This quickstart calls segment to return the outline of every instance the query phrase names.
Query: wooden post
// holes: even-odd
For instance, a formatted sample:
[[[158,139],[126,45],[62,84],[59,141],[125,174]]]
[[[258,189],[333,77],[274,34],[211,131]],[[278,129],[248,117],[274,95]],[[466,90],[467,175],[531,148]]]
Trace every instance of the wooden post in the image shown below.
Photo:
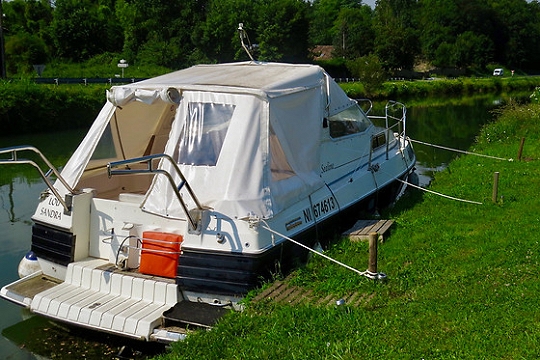
[[[500,174],[499,172],[495,172],[493,178],[493,186],[492,199],[493,203],[497,203],[498,192],[499,174]]]
[[[518,153],[518,161],[521,161],[522,157],[523,147],[524,147],[525,137],[523,137],[522,136],[521,141]]]
[[[377,274],[377,247],[378,233],[372,231],[369,235],[369,258],[368,271],[374,274]]]

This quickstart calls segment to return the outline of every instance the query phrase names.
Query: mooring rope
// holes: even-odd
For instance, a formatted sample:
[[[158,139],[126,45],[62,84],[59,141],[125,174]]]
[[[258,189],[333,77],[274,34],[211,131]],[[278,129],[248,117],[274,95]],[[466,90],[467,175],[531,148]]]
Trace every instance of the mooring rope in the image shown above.
[[[404,184],[426,192],[430,193],[446,198],[457,201],[474,204],[480,205],[484,204],[483,203],[475,201],[457,198],[430,190],[422,187],[397,178],[397,180]]]
[[[297,245],[306,249],[311,252],[320,256],[339,265],[360,275],[364,276],[369,275],[373,275],[368,271],[361,271],[330,257],[307,246],[291,238],[272,229],[269,226],[263,219],[260,219],[263,224],[261,227],[276,235],[280,236],[285,239]]]
[[[410,141],[424,145],[442,149],[445,150],[461,153],[469,155],[473,155],[483,157],[499,160],[506,161],[513,161],[513,159],[502,158],[483,154],[476,153],[468,151],[462,150],[457,149],[443,146],[429,143],[409,138]]]

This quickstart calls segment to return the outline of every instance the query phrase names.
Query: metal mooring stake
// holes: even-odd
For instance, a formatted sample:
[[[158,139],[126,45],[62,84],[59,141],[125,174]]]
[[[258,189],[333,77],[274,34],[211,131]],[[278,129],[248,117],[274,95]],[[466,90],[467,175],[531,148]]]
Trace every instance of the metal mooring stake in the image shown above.
[[[377,272],[377,252],[378,240],[379,234],[375,232],[371,232],[369,235],[369,261],[368,268],[363,276],[365,276],[371,279],[378,280],[382,280],[387,278],[386,274]]]

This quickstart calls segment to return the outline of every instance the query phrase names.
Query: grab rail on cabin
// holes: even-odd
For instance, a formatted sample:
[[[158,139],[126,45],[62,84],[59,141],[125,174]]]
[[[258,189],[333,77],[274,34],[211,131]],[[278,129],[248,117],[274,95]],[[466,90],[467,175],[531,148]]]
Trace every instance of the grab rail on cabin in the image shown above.
[[[71,195],[75,194],[75,192],[69,184],[65,180],[58,171],[42,153],[35,147],[27,145],[23,145],[21,146],[17,146],[0,149],[0,154],[11,154],[11,158],[7,159],[0,159],[0,165],[15,164],[28,164],[37,169],[41,177],[45,182],[48,188],[63,206],[65,214],[71,213],[72,199]],[[45,174],[40,166],[34,161],[29,159],[19,158],[19,152],[28,151],[33,152],[39,156],[49,169]],[[51,171],[55,176],[69,192],[64,199],[54,187],[49,178]]]
[[[166,176],[172,188],[184,211],[193,230],[197,229],[198,221],[188,209],[186,204],[181,196],[180,191],[184,186],[197,207],[197,210],[201,211],[204,210],[189,184],[178,166],[172,157],[166,154],[155,154],[141,157],[118,161],[108,163],[107,168],[109,178],[115,175],[152,174],[150,173],[162,174]],[[179,185],[176,184],[171,173],[163,169],[153,167],[153,161],[157,159],[163,159],[168,161],[171,163],[172,167],[181,180]],[[144,169],[133,169],[129,168],[129,165],[134,164],[143,164],[146,163],[147,167]],[[124,165],[127,168],[121,169],[113,169]]]

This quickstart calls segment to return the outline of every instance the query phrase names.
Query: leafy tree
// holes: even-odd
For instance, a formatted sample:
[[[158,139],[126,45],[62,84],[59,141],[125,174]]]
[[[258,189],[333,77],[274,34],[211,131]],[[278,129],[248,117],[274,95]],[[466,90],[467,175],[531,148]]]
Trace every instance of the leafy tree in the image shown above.
[[[455,65],[460,68],[469,67],[473,67],[484,68],[493,58],[493,44],[490,38],[484,35],[478,35],[471,31],[467,31],[459,35],[454,46],[454,53]]]
[[[310,43],[312,45],[332,45],[334,38],[333,28],[335,22],[338,18],[340,12],[342,8],[354,8],[362,6],[362,2],[357,0],[314,0],[312,4],[309,33]]]
[[[191,40],[192,30],[196,24],[204,19],[204,11],[207,1],[201,0],[170,1],[166,0],[118,0],[116,8],[117,16],[124,30],[124,55],[142,64],[151,64],[165,66],[173,68],[179,68],[190,65],[191,54],[195,51]]]
[[[529,3],[524,0],[490,0],[488,1],[499,20],[498,35],[495,39],[496,43],[496,61],[510,66],[531,68],[536,67],[540,59],[540,25],[538,21],[540,14],[540,4],[536,1]]]
[[[374,49],[375,32],[372,23],[373,11],[369,6],[365,5],[364,6],[351,8],[347,7],[341,8],[333,28],[334,37],[335,55],[348,59],[352,59],[370,54]]]
[[[5,51],[6,55],[7,71],[12,74],[33,72],[33,64],[44,64],[47,60],[49,51],[47,43],[50,43],[49,26],[52,19],[52,9],[47,1],[25,0],[13,0],[15,1],[4,2],[2,8],[4,14],[3,23],[3,28],[5,28]]]
[[[419,54],[417,30],[416,30],[415,15],[417,11],[417,3],[407,0],[378,0],[375,12],[375,24],[374,28],[376,34],[375,51],[379,58],[385,65],[386,69],[398,69],[402,68],[409,69],[413,67],[415,59]]]
[[[37,36],[29,34],[23,31],[8,38],[5,45],[6,61],[7,64],[6,69],[7,72],[13,74],[28,74],[34,72],[33,65],[42,64],[46,63],[47,55],[46,45],[44,41]]]
[[[383,65],[375,54],[371,54],[356,59],[352,61],[347,62],[347,67],[353,76],[359,78],[367,94],[368,95],[373,94],[376,90],[380,88],[387,78],[387,74],[383,67]]]
[[[254,33],[256,21],[254,17],[256,13],[254,0],[210,0],[207,10],[206,19],[195,27],[192,37],[193,44],[200,50],[200,56],[204,58],[207,62],[228,62],[238,59],[249,59],[247,55],[241,47],[239,36],[237,29],[242,22],[251,40],[255,40]]]
[[[212,0],[209,4],[205,22],[200,24],[193,33],[197,35],[193,39],[197,47],[202,50],[207,61],[226,62],[236,60],[249,60],[248,56],[242,48],[237,29],[242,22],[251,42],[258,44],[258,52],[255,57],[259,60],[266,61],[284,61],[293,62],[306,61],[308,53],[307,33],[308,25],[308,4],[302,1],[290,0],[256,1],[250,0]]]
[[[60,57],[76,61],[85,60],[93,56],[106,51],[114,51],[119,49],[109,47],[118,46],[110,41],[109,35],[114,36],[119,30],[110,19],[113,13],[106,4],[102,5],[99,2],[90,0],[56,0],[53,20],[51,26],[53,40],[56,50],[56,54]]]
[[[259,43],[260,55],[260,60],[269,61],[304,62],[307,60],[308,52],[308,29],[309,23],[307,17],[307,6],[305,2],[294,0],[276,0],[272,1],[260,1],[256,7],[256,14],[258,14],[258,22],[256,38]]]

